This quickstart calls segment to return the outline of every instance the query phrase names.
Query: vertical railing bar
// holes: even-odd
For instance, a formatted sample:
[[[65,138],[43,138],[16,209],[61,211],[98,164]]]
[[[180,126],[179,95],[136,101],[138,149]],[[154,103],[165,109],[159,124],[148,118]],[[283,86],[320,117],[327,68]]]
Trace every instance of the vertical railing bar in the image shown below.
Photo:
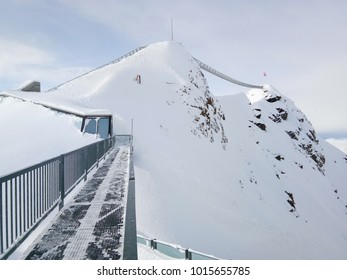
[[[45,167],[45,211],[49,208],[48,205],[49,205],[48,202],[48,176],[49,176],[48,173],[49,164],[48,163]]]
[[[34,170],[35,178],[35,185],[34,183],[35,187],[35,208],[34,223],[34,225],[37,219],[39,210],[38,207],[39,190],[38,170],[39,171],[40,170],[36,169]]]
[[[54,163],[55,162],[53,162],[48,165],[48,173],[47,175],[48,179],[48,183],[51,187],[47,189],[48,201],[48,206],[50,209],[51,201],[52,191],[54,188],[54,184],[52,171],[52,167]]]
[[[31,191],[30,186],[30,182],[31,178],[30,173],[29,171],[27,174],[27,185],[26,189],[27,195],[26,193],[27,199],[26,207],[27,215],[27,228],[26,228],[27,230],[30,226],[30,195]]]
[[[26,228],[27,221],[26,217],[27,211],[27,206],[26,202],[27,198],[27,187],[26,189],[27,183],[27,174],[26,172],[23,176],[23,231],[26,231],[27,227]]]
[[[32,173],[32,212],[33,210],[32,215],[32,219],[31,226],[35,223],[36,207],[36,186],[35,177],[36,179],[35,174],[35,170],[33,170]]]
[[[0,179],[0,255],[2,254],[4,250],[3,249],[3,238],[4,234],[3,229],[3,198],[2,191],[3,187],[2,186],[3,183]]]
[[[11,179],[10,181],[9,179],[10,188],[9,186],[10,194],[10,222],[11,226],[10,233],[10,246],[13,242],[14,226],[14,219],[13,215],[14,213],[13,209],[14,205],[13,200],[13,179]]]
[[[44,194],[43,196],[44,200],[43,211],[46,212],[47,208],[47,190],[46,192],[47,184],[47,168],[48,164],[47,163],[44,167],[44,181],[43,179],[44,183],[43,182],[44,186]]]
[[[54,177],[54,184],[55,186],[53,191],[52,196],[53,201],[56,201],[58,195],[59,187],[59,183],[57,178],[59,177],[59,171],[58,167],[59,163],[55,163],[53,171]]]
[[[37,168],[36,171],[36,212],[35,223],[40,216],[40,168]]]
[[[23,208],[23,204],[22,187],[23,184],[22,183],[23,174],[22,173],[19,177],[19,236],[21,236],[23,232],[22,231],[23,227],[22,226],[23,219],[22,218],[23,212],[22,214]]]
[[[49,164],[48,173],[49,183],[48,181],[49,186],[51,186],[52,187],[48,188],[48,197],[49,207],[50,209],[52,198],[52,194],[54,187],[53,173],[52,171],[54,164],[54,162],[53,162]]]
[[[53,204],[53,197],[55,190],[55,174],[54,170],[55,162],[53,162],[50,167],[50,173],[53,174],[49,177],[51,177],[51,182],[52,188],[49,189],[50,193],[50,205]]]
[[[34,219],[33,224],[35,223],[37,219],[38,209],[38,173],[38,169],[34,169]]]
[[[43,212],[43,198],[44,200],[43,193],[43,173],[44,165],[42,166],[40,166],[39,179],[40,184],[40,188],[39,205],[39,217],[41,217]]]
[[[18,236],[18,231],[19,227],[18,222],[18,209],[19,205],[18,204],[18,187],[17,183],[18,179],[18,177],[17,175],[14,179],[15,196],[15,202],[14,200],[15,208],[15,224],[14,235],[14,239],[16,240]]]
[[[34,187],[34,176],[33,171],[30,171],[30,186],[31,190],[30,201],[30,211],[31,209],[30,218],[30,227],[31,227],[33,223],[34,209],[34,190],[35,192]]]
[[[8,233],[8,206],[9,208],[8,201],[8,181],[6,181],[5,184],[5,236],[5,248],[6,250],[9,246]]]
[[[42,195],[41,188],[41,173],[42,167],[40,166],[37,170],[37,218],[38,220],[41,216],[41,193]]]
[[[3,183],[4,182],[0,181],[0,255],[4,252],[3,243],[4,232],[3,219],[3,190],[3,186],[2,188]]]
[[[26,175],[26,207],[26,231],[30,226],[30,173],[29,171]]]
[[[44,171],[45,165],[42,165],[40,169],[40,193],[41,191],[40,198],[40,218],[44,212],[44,205],[45,201],[44,190]]]

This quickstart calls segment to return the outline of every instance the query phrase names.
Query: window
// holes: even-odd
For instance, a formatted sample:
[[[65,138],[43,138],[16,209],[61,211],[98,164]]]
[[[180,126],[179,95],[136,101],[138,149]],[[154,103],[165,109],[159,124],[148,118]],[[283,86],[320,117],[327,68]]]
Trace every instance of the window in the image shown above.
[[[97,129],[99,137],[103,139],[107,138],[109,135],[109,118],[99,118],[98,121],[98,126],[97,124],[98,129]]]
[[[97,135],[101,138],[104,139],[108,137],[111,133],[110,128],[110,117],[86,117],[85,119],[84,128],[82,129],[84,133],[93,134]]]
[[[84,133],[95,134],[96,134],[97,128],[96,123],[97,125],[96,119],[94,118],[86,118],[85,122]]]

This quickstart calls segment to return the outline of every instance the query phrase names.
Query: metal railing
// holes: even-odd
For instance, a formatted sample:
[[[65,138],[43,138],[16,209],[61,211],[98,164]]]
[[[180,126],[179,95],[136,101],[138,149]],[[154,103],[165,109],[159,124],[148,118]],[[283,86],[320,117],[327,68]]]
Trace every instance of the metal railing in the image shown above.
[[[263,89],[263,86],[259,85],[255,85],[247,83],[242,82],[232,78],[218,71],[206,64],[199,60],[195,58],[194,58],[201,68],[218,77],[230,82],[244,87],[253,88],[258,88]],[[126,58],[133,55],[134,54],[147,47],[148,46],[142,46],[135,49],[116,59],[89,71],[69,80],[68,81],[63,83],[48,90],[46,91],[48,92],[54,90],[55,90],[61,86],[88,74],[95,71],[105,67],[109,65],[117,63]]]
[[[51,159],[0,178],[0,259],[6,259],[25,239],[52,210],[59,205],[59,209],[63,208],[65,196],[82,180],[87,178],[87,174],[94,166],[98,166],[100,160],[114,147],[118,137],[114,136],[89,145],[76,150]],[[124,137],[119,138],[121,141]]]
[[[242,82],[232,78],[218,71],[204,63],[199,60],[198,59],[194,58],[201,68],[216,76],[225,80],[241,86],[251,88],[258,88],[263,89],[263,86],[259,85],[255,85]]]
[[[48,92],[54,90],[55,90],[61,86],[66,84],[79,78],[89,74],[90,73],[105,67],[109,65],[117,63],[126,58],[133,55],[134,54],[148,46],[141,46],[143,47],[139,47],[131,51],[120,57],[105,64],[91,70],[76,77],[75,77],[48,90],[46,91]]]
[[[183,248],[177,245],[175,245],[154,239],[147,238],[140,235],[137,235],[137,240],[138,244],[142,244],[167,256],[174,259],[197,260],[218,260],[220,259],[213,256],[201,253],[188,248]]]

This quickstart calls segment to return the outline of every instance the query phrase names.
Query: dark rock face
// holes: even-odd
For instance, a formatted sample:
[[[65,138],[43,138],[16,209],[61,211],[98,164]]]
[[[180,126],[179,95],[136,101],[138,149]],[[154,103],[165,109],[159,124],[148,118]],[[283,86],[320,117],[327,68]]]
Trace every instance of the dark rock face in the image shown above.
[[[266,125],[263,123],[256,122],[250,121],[252,123],[262,130],[265,131],[266,131]]]
[[[294,197],[292,193],[286,191],[284,192],[288,195],[289,199],[287,201],[294,210],[296,209],[295,204]]]
[[[280,96],[270,96],[265,99],[270,103],[273,103],[278,101],[281,100],[282,97]]]
[[[191,131],[195,135],[199,137],[202,136],[208,139],[211,143],[215,142],[218,133],[220,136],[222,148],[226,149],[228,139],[224,131],[223,122],[225,119],[225,115],[217,100],[211,95],[206,79],[199,67],[195,67],[192,60],[193,68],[188,72],[189,86],[185,85],[176,92],[180,94],[180,97],[187,106],[189,106],[188,113],[193,115],[193,120],[194,126]],[[203,92],[203,95],[193,98],[193,89],[198,89]]]

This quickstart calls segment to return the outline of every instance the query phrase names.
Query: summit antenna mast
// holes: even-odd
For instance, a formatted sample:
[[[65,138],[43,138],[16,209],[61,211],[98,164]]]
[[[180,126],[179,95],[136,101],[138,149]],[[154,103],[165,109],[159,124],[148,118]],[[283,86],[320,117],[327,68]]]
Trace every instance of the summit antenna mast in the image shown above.
[[[171,18],[171,40],[173,41],[174,40],[173,31],[173,18]]]

